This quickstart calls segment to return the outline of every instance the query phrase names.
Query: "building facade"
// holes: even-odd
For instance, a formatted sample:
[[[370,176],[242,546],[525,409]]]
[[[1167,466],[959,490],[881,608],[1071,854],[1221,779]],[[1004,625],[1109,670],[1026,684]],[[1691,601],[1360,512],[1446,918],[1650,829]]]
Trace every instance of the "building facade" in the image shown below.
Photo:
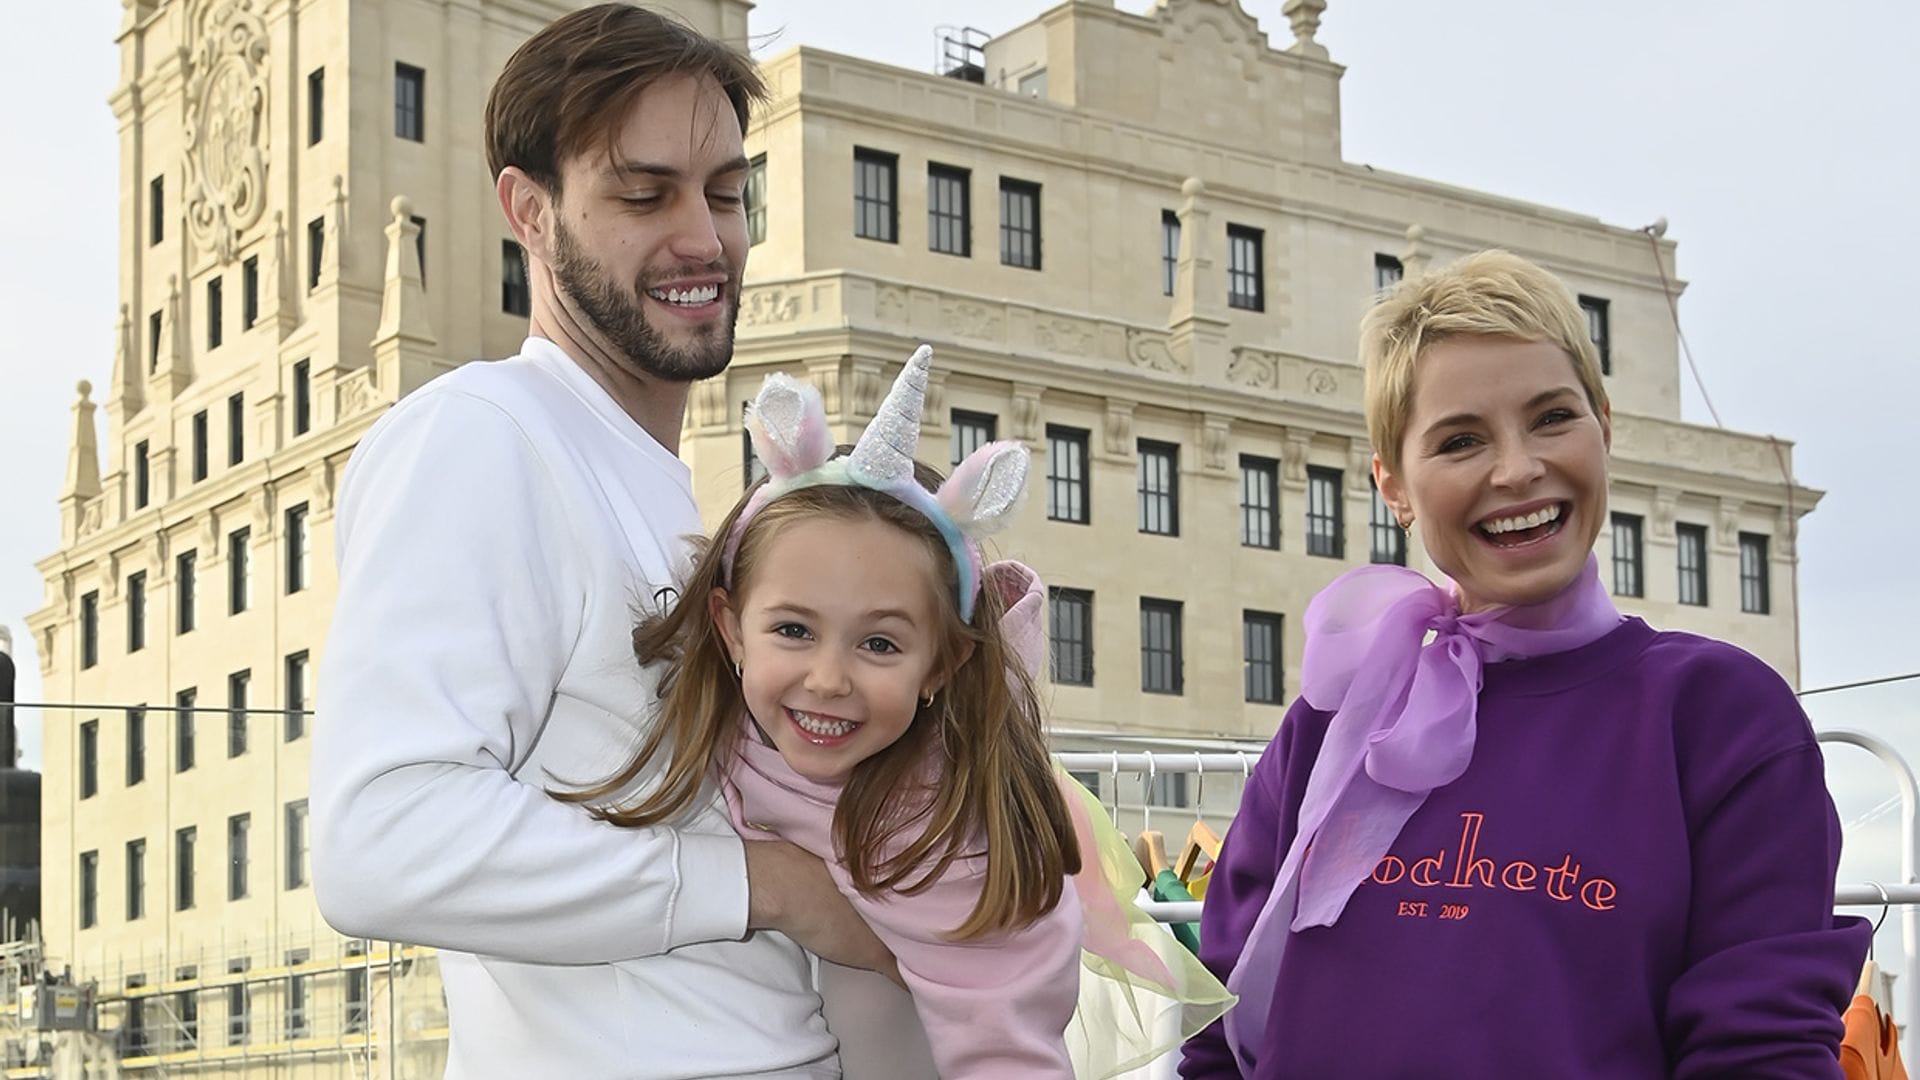
[[[1288,0],[1283,44],[1232,0],[1160,0],[1144,15],[1072,0],[989,42],[958,42],[950,72],[917,72],[802,47],[764,61],[774,98],[749,131],[751,248],[733,369],[693,388],[682,446],[707,520],[718,521],[754,473],[740,414],[769,370],[815,380],[843,438],[860,430],[913,345],[931,342],[937,369],[922,432],[922,458],[943,467],[986,438],[1019,438],[1035,453],[1031,505],[997,547],[1036,566],[1052,587],[1050,702],[1063,749],[1265,742],[1296,685],[1300,616],[1312,593],[1355,564],[1422,557],[1375,507],[1355,350],[1358,316],[1385,283],[1480,248],[1502,246],[1543,262],[1578,292],[1608,363],[1615,427],[1611,528],[1599,555],[1624,609],[1741,643],[1796,680],[1792,535],[1821,494],[1794,483],[1786,444],[1681,420],[1672,241],[1583,216],[1353,165],[1340,156],[1339,67],[1315,40],[1323,0]],[[540,0],[125,0],[120,85],[120,311],[101,424],[92,386],[81,384],[61,505],[62,547],[40,562],[47,602],[28,619],[48,699],[93,704],[45,715],[43,947],[49,962],[100,982],[101,1019],[123,1068],[344,1077],[387,1053],[401,1070],[436,1076],[445,1034],[429,952],[344,941],[323,926],[307,888],[305,818],[312,684],[334,588],[331,537],[334,490],[354,443],[392,401],[461,362],[515,353],[525,332],[528,283],[484,169],[482,107],[492,79],[520,40],[576,3]],[[707,33],[746,40],[746,0],[674,0],[670,5]],[[1185,789],[1142,789],[1126,801],[1186,804]]]

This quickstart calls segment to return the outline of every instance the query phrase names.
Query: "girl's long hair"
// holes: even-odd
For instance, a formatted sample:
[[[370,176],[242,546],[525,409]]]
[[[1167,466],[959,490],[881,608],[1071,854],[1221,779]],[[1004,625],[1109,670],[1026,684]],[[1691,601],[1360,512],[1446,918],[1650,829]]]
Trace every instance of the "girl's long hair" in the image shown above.
[[[1078,872],[1082,857],[1045,742],[1034,680],[1008,648],[999,629],[1004,603],[990,583],[982,589],[971,624],[960,620],[955,596],[957,573],[948,547],[925,515],[894,498],[861,486],[819,485],[789,492],[768,503],[748,525],[736,556],[730,597],[736,601],[751,585],[757,558],[788,523],[823,518],[884,522],[922,540],[933,555],[942,580],[934,583],[941,626],[935,669],[950,675],[930,708],[922,705],[905,733],[893,744],[854,766],[837,802],[832,829],[837,856],[862,894],[924,892],[960,858],[985,856],[986,872],[981,898],[952,938],[966,940],[1026,927],[1060,903],[1065,877]],[[706,780],[729,769],[746,704],[723,640],[708,605],[712,590],[723,585],[722,543],[708,540],[681,595],[665,614],[647,619],[633,631],[635,651],[641,663],[664,662],[659,716],[631,761],[611,779],[585,790],[553,793],[565,801],[586,804],[598,818],[627,827],[665,823],[699,802]],[[605,803],[664,757],[660,781],[625,807]],[[724,539],[753,492],[749,489],[715,533]],[[917,464],[915,480],[932,490],[941,479],[936,470]]]

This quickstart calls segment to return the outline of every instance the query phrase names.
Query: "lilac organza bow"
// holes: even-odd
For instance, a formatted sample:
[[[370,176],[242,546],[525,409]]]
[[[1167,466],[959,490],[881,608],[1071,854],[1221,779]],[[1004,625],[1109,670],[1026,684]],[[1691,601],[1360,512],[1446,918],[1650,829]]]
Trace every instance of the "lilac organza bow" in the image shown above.
[[[1475,744],[1477,705],[1484,664],[1567,651],[1596,641],[1622,620],[1598,575],[1597,559],[1590,555],[1584,570],[1560,593],[1541,603],[1461,615],[1455,595],[1412,570],[1386,564],[1363,567],[1344,574],[1315,597],[1306,611],[1301,695],[1313,709],[1334,714],[1307,783],[1295,836],[1228,984],[1241,1001],[1226,1017],[1228,1037],[1245,1076],[1253,1073],[1289,931],[1331,925],[1430,792],[1459,778],[1470,762]]]

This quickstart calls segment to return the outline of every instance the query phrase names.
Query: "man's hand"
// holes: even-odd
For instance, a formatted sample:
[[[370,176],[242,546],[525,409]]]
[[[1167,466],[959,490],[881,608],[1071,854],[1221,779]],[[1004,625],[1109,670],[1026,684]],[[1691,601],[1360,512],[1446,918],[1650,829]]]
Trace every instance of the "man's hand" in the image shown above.
[[[816,956],[842,965],[874,971],[905,987],[893,955],[835,886],[822,860],[785,841],[749,841],[744,845],[749,883],[748,929],[779,931]]]

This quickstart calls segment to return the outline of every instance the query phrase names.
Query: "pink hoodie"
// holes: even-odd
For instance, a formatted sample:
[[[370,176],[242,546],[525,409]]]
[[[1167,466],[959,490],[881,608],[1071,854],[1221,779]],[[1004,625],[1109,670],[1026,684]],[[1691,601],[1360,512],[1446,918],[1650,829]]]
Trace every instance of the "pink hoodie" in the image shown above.
[[[912,996],[942,1080],[1071,1080],[1073,1075],[1064,1036],[1078,999],[1084,917],[1071,880],[1065,881],[1061,903],[1035,923],[1018,931],[956,944],[945,936],[964,922],[978,900],[985,869],[984,853],[957,859],[933,886],[912,896],[891,892],[875,898],[858,893],[835,856],[831,827],[839,786],[813,782],[792,771],[778,752],[755,737],[742,739],[725,787],[735,826],[746,837],[771,833],[826,860],[838,887],[895,955]],[[986,586],[999,590],[1008,607],[1001,627],[1012,652],[1030,672],[1037,671],[1042,656],[1044,591],[1032,569],[1011,561],[991,564],[982,575]]]

